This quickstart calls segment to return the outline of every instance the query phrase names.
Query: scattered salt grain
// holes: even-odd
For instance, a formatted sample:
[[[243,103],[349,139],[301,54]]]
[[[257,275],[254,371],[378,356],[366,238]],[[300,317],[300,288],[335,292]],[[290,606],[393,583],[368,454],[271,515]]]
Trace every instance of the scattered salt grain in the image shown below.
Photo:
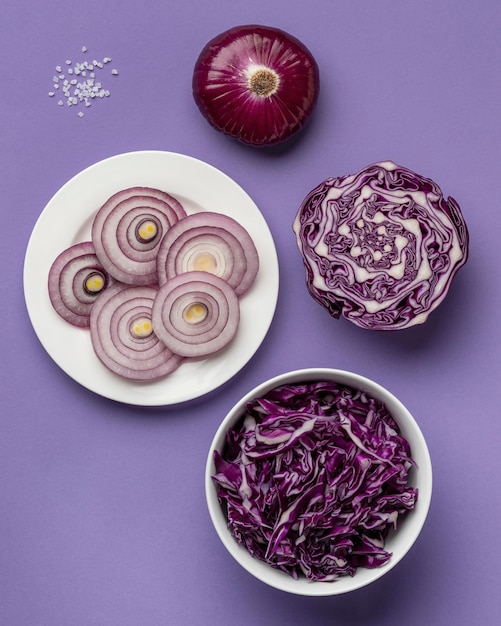
[[[69,58],[65,62],[67,69],[67,73],[72,79],[66,78],[61,65],[57,65],[55,69],[57,73],[52,80],[54,90],[61,88],[62,94],[65,97],[57,102],[58,106],[77,107],[83,106],[87,108],[91,106],[92,101],[96,99],[103,99],[110,96],[110,91],[104,87],[101,81],[96,80],[96,72],[103,70],[104,66],[112,61],[111,57],[104,57],[101,62],[95,58],[92,62],[86,61],[77,62],[73,63]],[[115,76],[119,74],[118,70],[114,68],[110,73]],[[84,112],[80,110],[76,113],[80,118],[84,116]],[[83,53],[87,52],[87,47],[82,46],[81,50]],[[54,91],[50,91],[48,96],[52,97],[55,95]]]

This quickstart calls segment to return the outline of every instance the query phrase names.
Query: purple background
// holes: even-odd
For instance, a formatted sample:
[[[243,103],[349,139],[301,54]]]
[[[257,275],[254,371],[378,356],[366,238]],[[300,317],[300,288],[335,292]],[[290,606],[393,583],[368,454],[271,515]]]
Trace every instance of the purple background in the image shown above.
[[[119,0],[81,2],[2,0],[0,7],[0,143],[2,310],[0,453],[0,618],[1,626],[180,625],[393,625],[498,624],[501,617],[501,565],[499,461],[501,434],[499,376],[501,370],[500,311],[501,217],[500,198],[501,5],[498,0],[358,0],[309,0],[306,4],[275,0],[193,2]],[[46,354],[33,331],[25,309],[22,280],[24,254],[32,228],[48,200],[68,179],[95,162],[118,153],[153,148],[188,154],[218,167],[239,183],[261,208],[275,239],[280,262],[281,286],[276,315],[266,340],[251,361],[231,381],[206,398],[171,408],[143,409],[105,400],[73,382]],[[428,441],[434,467],[434,493],[429,517],[419,540],[403,561],[383,579],[347,596],[315,599],[291,596],[265,586],[238,567],[217,539],[205,506],[203,478],[207,450],[218,424],[234,403],[256,384],[283,371],[312,366],[342,367],[373,378],[396,394],[415,415]],[[374,161],[389,159],[432,178],[459,202],[471,233],[471,254],[445,302],[423,327],[395,333],[372,333],[332,319],[308,295],[291,225],[299,203],[323,178],[353,173]],[[198,113],[191,96],[191,73],[200,49],[214,34],[240,23],[262,23],[283,28],[303,40],[315,56],[321,69],[322,92],[314,120],[297,142],[272,153],[247,148],[214,131]],[[81,46],[93,57],[111,56],[120,76],[105,79],[112,96],[90,108],[82,119],[49,97],[55,66],[69,58],[82,61]]]

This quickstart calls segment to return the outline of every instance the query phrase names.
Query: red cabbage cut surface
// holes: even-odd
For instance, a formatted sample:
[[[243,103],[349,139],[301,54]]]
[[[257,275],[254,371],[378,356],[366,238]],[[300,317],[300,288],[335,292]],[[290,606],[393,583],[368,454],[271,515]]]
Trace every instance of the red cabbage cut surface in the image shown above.
[[[293,226],[306,271],[306,283],[310,294],[336,318],[342,316],[364,328],[378,330],[397,330],[425,322],[428,316],[445,298],[455,274],[466,263],[468,255],[468,231],[459,207],[453,198],[445,199],[440,189],[434,182],[392,162],[375,163],[352,176],[327,179],[308,194],[297,213]]]
[[[231,534],[255,557],[297,578],[302,577],[317,581],[332,581],[343,575],[354,575],[358,567],[375,568],[387,562],[392,556],[385,548],[385,539],[390,529],[396,528],[399,518],[414,507],[418,496],[417,489],[408,485],[409,471],[414,466],[410,448],[384,404],[363,392],[330,382],[313,382],[279,387],[257,400],[249,402],[239,423],[228,432],[224,449],[214,453],[215,469],[213,479],[221,505],[225,508]]]

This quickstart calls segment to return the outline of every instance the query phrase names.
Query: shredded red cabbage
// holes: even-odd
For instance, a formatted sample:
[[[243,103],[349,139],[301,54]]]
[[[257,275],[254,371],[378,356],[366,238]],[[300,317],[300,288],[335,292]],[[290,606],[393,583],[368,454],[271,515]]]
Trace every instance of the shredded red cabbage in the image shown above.
[[[396,529],[399,518],[414,507],[418,496],[417,489],[408,485],[409,471],[414,465],[409,444],[399,431],[398,426],[383,403],[364,392],[331,382],[313,382],[279,387],[247,405],[245,413],[234,428],[227,433],[224,450],[214,452],[215,470],[213,479],[221,505],[225,508],[231,533],[253,556],[297,578],[302,577],[316,581],[332,581],[343,575],[353,576],[359,567],[374,568],[387,562],[392,556],[385,548],[385,540],[390,529]]]

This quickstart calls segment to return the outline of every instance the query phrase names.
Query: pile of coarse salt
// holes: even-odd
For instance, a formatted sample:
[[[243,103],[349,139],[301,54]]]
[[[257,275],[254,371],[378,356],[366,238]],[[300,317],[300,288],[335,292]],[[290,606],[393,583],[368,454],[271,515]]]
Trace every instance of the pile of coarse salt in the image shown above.
[[[77,117],[84,117],[83,108],[90,107],[94,101],[105,98],[110,96],[110,92],[95,75],[106,67],[113,60],[109,57],[105,57],[102,61],[94,60],[74,63],[70,60],[66,60],[65,66],[59,65],[55,68],[56,74],[52,77],[53,87],[48,96],[54,99],[57,95],[61,96],[56,103],[60,106],[77,107]],[[111,75],[118,76],[118,70],[111,68]],[[87,49],[84,45],[81,49],[82,53],[87,53]]]

